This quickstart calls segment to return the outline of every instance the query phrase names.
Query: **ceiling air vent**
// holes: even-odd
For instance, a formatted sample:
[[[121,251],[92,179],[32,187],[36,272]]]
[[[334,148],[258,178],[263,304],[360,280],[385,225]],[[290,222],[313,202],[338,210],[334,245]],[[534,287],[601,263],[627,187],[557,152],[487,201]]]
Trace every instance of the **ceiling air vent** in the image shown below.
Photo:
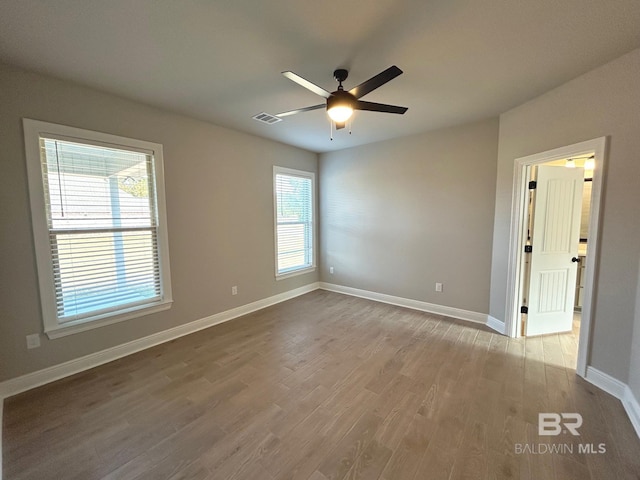
[[[252,117],[253,119],[263,123],[271,125],[280,121],[282,121],[282,119],[273,115],[263,112]]]

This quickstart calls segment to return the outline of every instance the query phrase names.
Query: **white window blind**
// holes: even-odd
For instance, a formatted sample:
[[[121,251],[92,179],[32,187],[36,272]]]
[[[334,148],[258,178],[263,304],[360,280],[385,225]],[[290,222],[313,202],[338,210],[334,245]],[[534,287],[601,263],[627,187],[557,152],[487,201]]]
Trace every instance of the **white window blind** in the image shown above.
[[[274,178],[276,230],[276,275],[285,275],[314,267],[314,173],[274,167]]]
[[[52,139],[40,138],[45,197],[55,286],[57,316],[60,323],[160,298],[161,292],[157,244],[157,221],[155,210],[152,155]]]
[[[55,328],[103,318],[161,303],[166,300],[163,272],[163,255],[161,244],[164,239],[160,227],[154,151],[106,144],[40,133],[38,137],[40,177],[46,228],[46,241],[36,238],[36,244],[48,244],[48,268],[38,268],[41,276],[45,270],[51,277],[43,285],[50,285],[53,294],[43,296],[43,312],[46,326]]]

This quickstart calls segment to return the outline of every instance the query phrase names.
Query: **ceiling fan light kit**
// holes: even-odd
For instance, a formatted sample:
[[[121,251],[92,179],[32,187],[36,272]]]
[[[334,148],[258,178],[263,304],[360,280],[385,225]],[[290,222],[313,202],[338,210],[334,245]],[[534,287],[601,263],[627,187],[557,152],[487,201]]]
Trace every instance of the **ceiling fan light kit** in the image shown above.
[[[361,101],[360,98],[383,85],[403,73],[397,66],[392,66],[377,75],[348,91],[344,90],[342,83],[348,76],[348,71],[344,69],[338,69],[334,71],[334,77],[339,84],[338,89],[333,92],[329,92],[298,75],[290,71],[281,72],[283,75],[301,86],[326,99],[326,104],[321,104],[280,113],[274,116],[280,118],[299,113],[320,109],[326,106],[327,114],[335,124],[337,130],[345,127],[345,122],[350,119],[355,109],[387,113],[403,114],[409,109],[404,107]]]
[[[342,123],[349,119],[353,113],[353,107],[355,100],[355,98],[347,92],[341,91],[337,91],[335,95],[333,95],[327,99],[327,113],[332,120],[337,123]]]
[[[328,107],[327,112],[329,116],[334,122],[339,123],[345,122],[347,120],[353,115],[353,110],[352,106],[339,104],[331,107]]]

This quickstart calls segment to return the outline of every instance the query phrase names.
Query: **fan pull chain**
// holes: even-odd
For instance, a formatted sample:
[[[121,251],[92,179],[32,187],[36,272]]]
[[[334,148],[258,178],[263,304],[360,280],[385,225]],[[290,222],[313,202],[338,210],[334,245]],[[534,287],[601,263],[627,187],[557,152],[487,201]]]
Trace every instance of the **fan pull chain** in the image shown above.
[[[333,141],[333,126],[334,122],[331,120],[329,120],[330,130],[330,140]]]

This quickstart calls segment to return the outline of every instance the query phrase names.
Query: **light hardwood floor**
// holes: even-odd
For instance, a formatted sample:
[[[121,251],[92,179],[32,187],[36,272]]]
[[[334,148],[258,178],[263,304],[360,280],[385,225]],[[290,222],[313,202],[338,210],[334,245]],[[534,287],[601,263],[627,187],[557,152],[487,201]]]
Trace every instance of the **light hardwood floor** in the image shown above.
[[[576,337],[571,334],[512,340],[490,332],[486,327],[324,291],[315,292],[11,398],[4,402],[4,468],[6,479],[296,479],[307,480],[348,479],[420,480],[427,479],[640,479],[640,443],[619,401],[575,376]],[[539,437],[537,427],[539,412],[580,412],[585,419],[578,436]],[[556,444],[563,454],[517,454],[517,444]],[[606,454],[578,452],[578,444],[605,444]]]

